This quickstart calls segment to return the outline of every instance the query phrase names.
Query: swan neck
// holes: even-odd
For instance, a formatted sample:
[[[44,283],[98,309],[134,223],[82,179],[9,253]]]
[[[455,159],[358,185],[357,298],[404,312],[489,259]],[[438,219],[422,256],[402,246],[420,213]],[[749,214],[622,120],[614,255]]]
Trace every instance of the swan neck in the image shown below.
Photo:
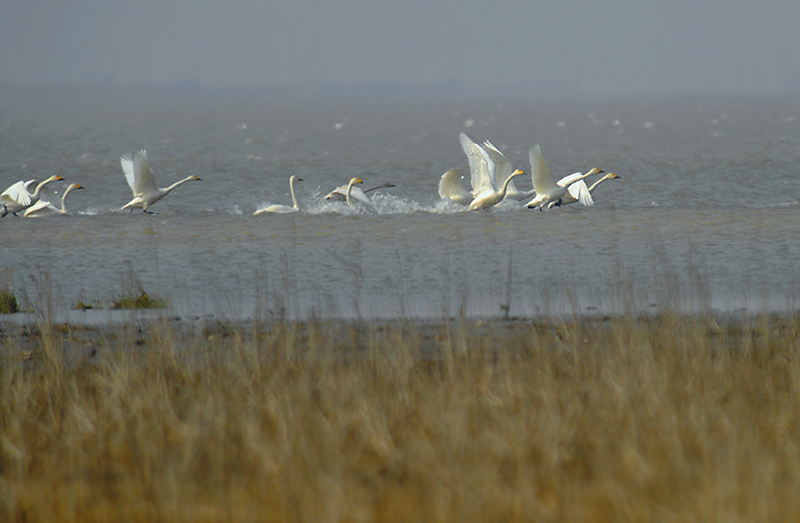
[[[589,190],[590,193],[599,185],[607,179],[607,178],[604,177],[595,182],[592,186],[590,186],[588,190]]]
[[[71,186],[67,188],[62,196],[61,200],[61,211],[62,215],[67,213],[66,208],[66,203],[67,196],[76,188],[73,186]]]
[[[38,199],[39,197],[40,190],[48,183],[48,181],[44,181],[37,185],[37,186],[34,192],[31,196],[31,199],[34,200]]]
[[[190,176],[186,178],[175,183],[168,187],[163,189],[164,193],[168,193],[169,192],[175,188],[185,183],[194,179],[194,176]]]
[[[294,185],[294,178],[290,178],[290,191],[294,209],[299,210],[299,208],[297,200],[295,196]]]
[[[516,175],[512,174],[505,180],[501,189],[499,193],[502,199],[503,198],[504,198],[507,192],[508,186]]]
[[[351,198],[351,193],[353,185],[353,184],[352,180],[348,185],[346,193],[346,201],[349,206],[353,206],[353,204]]]

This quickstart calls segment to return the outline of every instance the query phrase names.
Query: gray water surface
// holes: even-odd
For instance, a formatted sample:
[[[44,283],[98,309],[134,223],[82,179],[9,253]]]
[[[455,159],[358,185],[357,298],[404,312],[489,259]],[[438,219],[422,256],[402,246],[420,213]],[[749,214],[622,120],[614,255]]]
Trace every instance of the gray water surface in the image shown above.
[[[3,189],[15,181],[59,174],[66,180],[52,186],[60,192],[72,181],[86,187],[68,198],[69,216],[31,220],[8,216],[0,221],[0,271],[15,293],[34,306],[47,296],[64,315],[80,300],[106,302],[136,286],[170,301],[170,314],[245,318],[260,315],[299,317],[439,317],[459,314],[527,317],[545,313],[644,312],[678,307],[685,310],[796,309],[800,252],[800,190],[797,186],[800,149],[800,103],[795,100],[652,100],[567,103],[350,106],[339,105],[106,108],[25,107],[5,110],[0,121],[0,185]],[[539,213],[512,201],[476,214],[438,199],[439,175],[453,167],[467,167],[457,136],[463,130],[476,141],[490,140],[528,174],[528,148],[537,142],[557,176],[599,167],[622,176],[597,188],[591,209],[574,205]],[[119,156],[145,147],[160,187],[195,173],[202,181],[183,185],[152,208],[158,215],[118,210],[132,198],[119,164]],[[371,209],[321,201],[322,196],[355,175],[367,186],[389,180],[397,185],[374,196]],[[296,187],[301,213],[251,216],[254,210],[271,203],[291,204],[287,179],[294,173],[304,179]],[[531,188],[527,175],[516,183],[520,189]]]

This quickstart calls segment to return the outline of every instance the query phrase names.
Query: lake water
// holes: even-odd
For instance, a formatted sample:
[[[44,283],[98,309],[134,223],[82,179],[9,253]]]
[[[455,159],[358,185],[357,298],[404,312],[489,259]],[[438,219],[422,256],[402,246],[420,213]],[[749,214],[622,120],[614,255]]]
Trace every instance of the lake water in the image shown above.
[[[407,317],[435,319],[453,315],[529,317],[553,313],[644,313],[672,308],[721,311],[797,310],[800,305],[800,168],[800,100],[702,99],[571,101],[496,104],[485,102],[354,105],[338,104],[102,107],[50,105],[5,108],[0,115],[0,190],[19,180],[60,175],[66,180],[51,185],[61,193],[69,181],[86,187],[68,197],[69,216],[37,219],[0,218],[0,275],[24,302],[52,301],[55,310],[79,322],[84,312],[69,312],[78,301],[105,303],[137,286],[170,302],[169,315],[237,318],[264,316],[357,318]],[[622,176],[598,187],[593,208],[571,205],[539,213],[513,201],[479,213],[438,200],[438,178],[449,168],[468,166],[457,137],[464,131],[476,141],[490,140],[527,175],[516,180],[519,189],[531,188],[528,149],[537,143],[557,176],[599,167]],[[118,210],[132,198],[120,167],[119,156],[144,148],[161,187],[194,173],[203,181],[183,185],[151,208],[157,215]],[[356,175],[368,186],[388,180],[397,186],[374,194],[372,209],[322,202],[322,195]],[[296,185],[300,214],[252,216],[253,211],[269,203],[291,204],[288,179],[293,173],[304,179]],[[112,318],[109,310],[92,313],[98,318]]]

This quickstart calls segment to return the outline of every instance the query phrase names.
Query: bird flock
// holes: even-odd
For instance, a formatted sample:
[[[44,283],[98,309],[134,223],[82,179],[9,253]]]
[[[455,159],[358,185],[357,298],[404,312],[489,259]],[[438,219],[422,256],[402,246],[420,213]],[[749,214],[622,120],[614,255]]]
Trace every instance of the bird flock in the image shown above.
[[[620,177],[613,173],[606,174],[587,187],[585,179],[605,172],[596,166],[585,173],[577,172],[556,180],[538,145],[534,145],[529,152],[532,190],[518,190],[514,181],[525,174],[523,170],[512,168],[512,164],[504,154],[488,140],[479,145],[463,132],[458,138],[468,161],[470,175],[467,187],[463,168],[451,169],[442,174],[439,181],[438,192],[441,199],[465,206],[471,211],[491,208],[506,199],[521,201],[531,198],[526,207],[540,210],[576,203],[589,207],[593,205],[592,191],[602,182]],[[76,183],[69,184],[61,197],[60,208],[45,198],[41,191],[49,184],[63,180],[62,176],[54,175],[37,184],[32,194],[29,189],[37,180],[17,181],[0,195],[0,216],[4,217],[8,214],[36,217],[67,214],[66,199],[70,193],[84,187]],[[144,149],[134,154],[121,156],[120,165],[134,197],[120,210],[142,209],[145,213],[154,214],[148,209],[184,183],[202,180],[197,176],[192,175],[163,188],[158,188]],[[391,188],[395,185],[387,182],[361,190],[362,179],[354,177],[347,184],[339,186],[325,196],[325,200],[346,202],[348,206],[370,205],[371,201],[367,193],[380,189]],[[300,208],[295,194],[295,184],[303,179],[293,174],[288,181],[293,205],[272,205],[256,210],[253,215],[300,212]]]

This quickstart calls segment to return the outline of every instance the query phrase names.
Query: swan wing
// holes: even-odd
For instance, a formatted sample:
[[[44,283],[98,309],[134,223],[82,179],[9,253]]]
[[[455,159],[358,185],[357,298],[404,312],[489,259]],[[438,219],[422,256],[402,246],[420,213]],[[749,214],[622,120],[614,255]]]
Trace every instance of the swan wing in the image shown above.
[[[346,197],[347,185],[342,185],[337,187],[329,193],[323,198],[326,200],[332,200],[330,199],[341,201],[345,201]]]
[[[442,175],[439,182],[439,196],[443,199],[450,199],[459,203],[469,203],[472,199],[472,193],[463,186],[461,180],[464,169],[458,168],[448,170]]]
[[[488,162],[489,158],[485,151],[478,145],[471,140],[463,131],[459,136],[462,148],[467,156],[470,168],[472,193],[476,198],[482,193],[494,190],[491,177],[494,173],[493,164],[491,170]]]
[[[557,191],[558,187],[555,181],[551,170],[544,158],[541,152],[539,145],[534,145],[529,151],[529,159],[531,166],[531,174],[533,186],[537,194],[548,194]]]
[[[395,184],[394,184],[390,182],[383,182],[381,183],[363,190],[364,194],[378,189],[389,188],[395,187]]]
[[[585,177],[584,173],[579,172],[575,172],[560,179],[557,183],[558,186],[563,187],[567,187],[575,183]]]
[[[594,202],[588,187],[583,179],[569,185],[568,185],[567,189],[570,195],[577,201],[583,205],[588,207],[592,206]]]
[[[136,196],[135,185],[134,168],[134,164],[133,160],[131,156],[126,154],[120,157],[120,163],[127,182],[134,194]]]
[[[474,193],[475,183],[477,173],[481,170],[483,161],[482,155],[478,154],[474,149],[475,144],[468,135],[462,132],[459,136],[459,138],[462,149],[467,157],[470,170],[471,182]]]
[[[351,191],[351,198],[352,198],[366,204],[370,204],[372,200],[364,193],[374,190],[386,187],[394,187],[394,184],[386,184],[389,182],[364,190],[354,185]],[[325,196],[324,200],[346,201],[347,189],[348,185],[343,185],[336,188]]]
[[[491,158],[482,147],[475,145],[474,150],[483,157],[482,167],[478,174],[478,186],[473,188],[473,193],[476,198],[486,195],[492,195],[498,192],[496,180],[496,166]]]
[[[39,214],[42,214],[46,212],[54,212],[58,210],[51,202],[44,200],[40,199],[40,200],[25,210],[23,217],[28,217]]]
[[[491,159],[495,166],[495,183],[497,188],[500,188],[511,175],[513,170],[512,164],[502,152],[494,146],[489,140],[484,142],[483,148],[486,153]],[[513,184],[513,180],[509,183]]]
[[[35,182],[33,181],[27,182],[19,181],[13,184],[0,195],[0,202],[11,203],[15,203],[24,206],[29,206],[31,202],[30,194],[26,187]]]
[[[158,191],[152,171],[149,166],[145,150],[140,150],[133,156],[132,163],[132,183],[126,172],[128,180],[135,196],[146,194],[154,193]]]

